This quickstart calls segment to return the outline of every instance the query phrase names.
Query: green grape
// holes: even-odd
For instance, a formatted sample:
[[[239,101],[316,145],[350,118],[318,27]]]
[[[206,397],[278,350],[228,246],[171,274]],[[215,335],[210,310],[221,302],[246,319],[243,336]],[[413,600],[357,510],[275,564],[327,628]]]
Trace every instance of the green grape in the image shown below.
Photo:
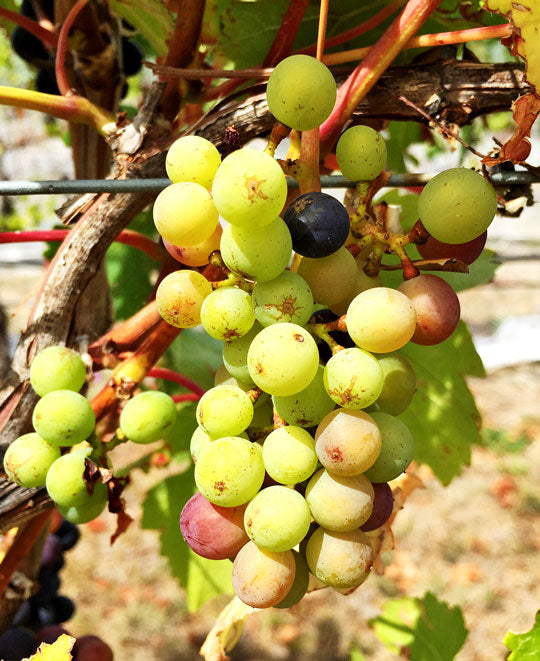
[[[372,547],[368,536],[359,529],[346,532],[329,531],[319,527],[311,536],[306,547],[306,558],[309,569],[317,578],[327,585],[337,588],[349,588],[356,587],[365,581],[370,572],[374,560]]]
[[[78,392],[84,384],[86,376],[86,367],[81,357],[77,352],[62,346],[49,346],[38,353],[33,360],[30,369],[30,382],[35,392],[41,397],[53,391],[60,390],[69,390]]]
[[[318,426],[315,436],[317,456],[322,465],[333,474],[349,476],[362,473],[372,466],[379,455],[381,450],[381,433],[374,419],[364,411],[337,409],[326,416]]]
[[[45,440],[54,445],[64,447],[75,445],[86,439],[92,434],[95,424],[95,415],[87,399],[78,393],[70,390],[57,390],[49,393],[39,400],[33,411],[33,425],[36,432]]]
[[[46,487],[50,497],[59,506],[68,508],[74,506],[84,505],[89,502],[90,496],[88,492],[86,483],[83,476],[86,465],[86,458],[83,454],[77,453],[70,453],[62,456],[53,463],[48,472],[46,478]],[[94,487],[94,491],[106,487],[101,482],[97,482]]]
[[[294,484],[304,481],[312,475],[316,468],[318,460],[315,450],[315,442],[312,436],[304,429],[290,425],[273,430],[265,439],[263,447],[263,459],[266,471],[274,480],[282,484]]]
[[[324,371],[324,385],[331,399],[341,406],[348,409],[362,409],[375,402],[382,390],[383,384],[383,373],[376,358],[365,350],[354,348],[348,348],[340,351],[331,357],[328,361]]]
[[[262,329],[262,326],[256,321],[250,331],[240,338],[224,343],[223,347],[222,356],[224,365],[229,373],[236,379],[250,388],[255,387],[255,384],[249,373],[248,362],[248,350],[253,340]]]
[[[250,346],[248,353],[248,363],[250,375],[258,387],[269,394],[281,396],[293,395],[307,387],[316,374],[319,362],[319,353],[315,341],[308,331],[295,324],[287,323],[278,323],[265,328],[255,337]]]
[[[269,281],[257,283],[253,289],[252,298],[255,317],[265,327],[275,323],[284,322],[295,323],[302,326],[307,323],[311,315],[313,307],[313,297],[309,287],[303,278],[290,271],[283,271],[280,275]]]
[[[226,221],[247,231],[260,228],[272,222],[281,212],[285,203],[287,194],[287,185],[285,176],[278,162],[264,152],[244,148],[233,152],[223,160],[215,176],[212,189],[214,202],[220,214]]]
[[[307,486],[305,496],[312,515],[316,522],[325,529],[341,532],[351,531],[358,528],[368,520],[373,510],[374,490],[370,481],[362,474],[351,476],[343,476],[332,474],[326,470],[322,469],[313,476]]]
[[[250,378],[249,379],[250,383],[245,383],[238,380],[229,373],[223,364],[216,372],[214,379],[214,386],[222,385],[226,385],[238,387],[245,392],[250,393],[248,392],[256,386]],[[264,403],[269,401],[270,396],[266,393],[261,392],[257,398],[253,403],[254,410],[261,406]],[[247,352],[246,354],[246,361],[247,359]],[[247,369],[247,363],[246,365],[246,371]]]
[[[215,251],[219,250],[222,233],[222,229],[221,225],[217,225],[213,233],[205,240],[192,246],[178,246],[164,240],[164,245],[166,249],[172,257],[183,265],[195,267],[199,266],[203,266],[209,263],[210,255]]]
[[[391,481],[404,472],[414,458],[414,440],[408,428],[400,419],[386,413],[373,412],[371,414],[381,432],[382,439],[381,452],[375,462],[365,473],[366,477],[372,482],[379,483]]]
[[[19,437],[9,445],[4,456],[3,464],[5,472],[12,481],[21,486],[28,488],[44,486],[49,468],[60,456],[60,451],[58,447],[47,442],[35,433],[28,433]]]
[[[344,299],[333,304],[329,305],[329,309],[335,314],[339,316],[346,314],[348,308],[353,299],[360,293],[368,289],[382,286],[382,282],[379,276],[371,277],[365,274],[364,267],[367,262],[356,259],[357,268],[356,277],[354,285],[352,289]]]
[[[202,427],[198,426],[193,433],[190,442],[190,453],[195,464],[202,451],[211,443],[216,439],[210,436]],[[249,440],[248,436],[244,431],[237,437]]]
[[[344,177],[353,181],[370,181],[376,178],[382,171],[386,165],[387,153],[386,143],[380,134],[369,126],[358,125],[347,129],[339,138],[336,148],[336,157],[338,166]]]
[[[210,190],[216,172],[221,162],[220,154],[214,145],[209,141],[199,136],[189,135],[177,139],[168,150],[166,158],[166,173],[173,183],[186,182],[194,182]]]
[[[299,603],[306,593],[308,588],[310,575],[307,564],[303,556],[295,550],[292,550],[295,563],[295,576],[293,584],[285,598],[273,606],[276,608],[283,609],[287,609]]]
[[[298,131],[306,131],[316,128],[328,118],[334,106],[336,98],[336,83],[332,74],[328,68],[317,59],[307,55],[299,54],[285,58],[274,69],[269,78],[267,86],[267,100],[270,111],[278,121]]]
[[[167,393],[156,391],[147,391],[137,395],[127,402],[120,415],[120,428],[124,435],[135,443],[146,444],[166,438],[170,434],[176,419],[176,406],[173,399]]]
[[[215,504],[226,507],[235,507],[246,503],[254,497],[259,490],[263,482],[265,474],[261,447],[256,443],[237,437],[224,437],[210,443],[201,453],[195,466],[195,479],[198,489],[206,499]]]
[[[204,276],[197,271],[189,270],[180,270],[169,274],[164,278],[158,287],[156,294],[156,302],[160,314],[167,323],[178,328],[191,328],[200,324],[200,313],[204,299],[212,293],[212,286]]]
[[[328,306],[346,298],[354,286],[357,274],[357,266],[354,258],[346,248],[342,247],[334,253],[324,258],[313,259],[305,257],[301,259],[298,269],[298,274],[305,279],[311,289],[315,301]]]
[[[375,411],[379,411],[396,416],[404,412],[410,404],[416,390],[416,375],[410,362],[398,353],[377,355],[380,366],[383,372],[384,381],[381,393],[376,401],[371,408]]]
[[[276,605],[284,599],[292,588],[294,583],[296,567],[293,551],[276,552],[264,551],[250,541],[241,548],[234,561],[232,573],[232,585],[237,597],[246,604],[255,608],[266,608]]]
[[[156,229],[164,239],[175,245],[184,246],[196,245],[207,239],[215,230],[219,220],[219,215],[211,196],[208,190],[199,184],[190,182],[173,183],[161,191],[155,201],[153,209],[153,216]]]
[[[258,548],[269,551],[279,552],[291,549],[301,541],[308,532],[311,518],[309,508],[303,496],[293,489],[280,485],[268,487],[260,491],[247,506],[244,517],[244,524],[246,532]]]
[[[377,287],[365,291],[357,295],[351,303],[347,311],[347,329],[350,336],[357,345],[364,350],[376,353],[385,353],[394,351],[405,345],[412,337],[416,329],[416,314],[414,308],[406,295],[397,290],[385,287]]]
[[[335,408],[335,403],[329,396],[324,385],[323,377],[324,373],[324,367],[319,364],[315,376],[309,385],[304,389],[293,395],[283,397],[277,396],[273,396],[273,403],[279,415],[290,425],[295,425],[301,427],[310,427],[318,425],[323,418]]]
[[[99,482],[95,486],[92,495],[87,497],[89,499],[82,504],[76,506],[64,507],[58,506],[58,510],[63,517],[75,525],[80,525],[96,519],[104,510],[107,503],[107,498],[108,494],[106,486]]]
[[[260,406],[254,409],[254,415],[248,429],[261,429],[271,427],[273,427],[273,410],[271,402],[267,399]],[[258,397],[264,396],[269,397],[265,393]]]
[[[221,242],[221,256],[226,266],[234,272],[259,282],[263,282],[274,279],[287,267],[292,251],[292,240],[288,229],[284,221],[276,216],[268,225],[262,228],[256,227],[245,229],[229,225],[225,226]]]
[[[201,322],[206,332],[216,339],[230,341],[245,335],[253,325],[255,317],[251,303],[251,297],[249,293],[234,287],[228,287],[215,290],[204,300],[201,310]]]
[[[252,421],[254,411],[252,402],[248,394],[239,388],[233,386],[221,385],[207,391],[198,402],[196,415],[199,425],[213,437],[218,438],[226,436],[236,436],[245,430]]]
[[[423,189],[418,200],[418,213],[425,228],[436,240],[449,244],[460,244],[468,242],[480,236],[490,225],[495,215],[497,207],[496,193],[490,183],[477,172],[463,168],[453,168],[440,173],[433,178]]]

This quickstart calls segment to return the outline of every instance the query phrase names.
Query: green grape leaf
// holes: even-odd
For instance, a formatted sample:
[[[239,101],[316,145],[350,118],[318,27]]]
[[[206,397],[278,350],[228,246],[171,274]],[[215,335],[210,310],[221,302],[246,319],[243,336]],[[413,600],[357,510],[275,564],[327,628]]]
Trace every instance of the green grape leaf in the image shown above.
[[[182,404],[177,407],[177,417],[171,432],[166,440],[172,449],[172,457],[179,462],[187,460],[191,460],[190,449],[190,445],[191,437],[197,426],[195,414],[197,405],[196,402],[192,402]]]
[[[466,324],[462,320],[451,337],[436,346],[420,346],[410,342],[399,351],[412,362],[417,378],[417,391],[409,408],[400,416],[409,428],[415,440],[415,462],[428,464],[442,484],[446,485],[461,472],[462,467],[469,464],[471,459],[471,445],[483,443],[479,432],[480,414],[463,376],[468,375],[481,377],[485,375],[481,360],[476,351]]]
[[[201,387],[208,389],[214,386],[214,374],[222,363],[222,343],[208,335],[201,326],[196,328],[183,330],[179,337],[173,344],[167,353],[167,357],[171,368],[197,382]]]
[[[422,599],[406,597],[390,601],[385,604],[381,615],[369,621],[369,625],[373,628],[375,633],[388,649],[397,654],[406,654],[409,661],[450,661],[454,659],[466,640],[468,633],[460,607],[449,608],[446,603],[438,601],[433,593],[427,592]]]
[[[187,605],[190,612],[195,612],[210,599],[221,594],[232,592],[231,577],[232,563],[227,560],[209,560],[196,555],[188,546],[182,537],[179,528],[179,519],[182,508],[195,491],[193,468],[183,473],[167,478],[156,485],[148,492],[143,507],[142,528],[160,530],[161,554],[167,558],[172,573],[186,592]]]
[[[106,269],[110,287],[116,319],[127,319],[146,304],[152,291],[152,284],[150,280],[150,271],[155,268],[155,263],[148,257],[133,247],[113,242],[106,254]]]
[[[531,630],[522,634],[518,634],[508,631],[502,642],[512,653],[507,657],[507,661],[537,661],[540,648],[540,610],[536,614],[535,622]]]
[[[158,56],[165,55],[168,51],[168,40],[171,36],[174,23],[173,17],[166,8],[165,4],[159,0],[110,0],[109,4],[112,11],[133,25],[153,48]]]
[[[408,171],[405,161],[405,156],[413,165],[417,166],[419,161],[406,151],[414,143],[421,142],[420,125],[415,122],[390,122],[387,128],[390,138],[387,142],[387,169],[392,172],[403,173]]]

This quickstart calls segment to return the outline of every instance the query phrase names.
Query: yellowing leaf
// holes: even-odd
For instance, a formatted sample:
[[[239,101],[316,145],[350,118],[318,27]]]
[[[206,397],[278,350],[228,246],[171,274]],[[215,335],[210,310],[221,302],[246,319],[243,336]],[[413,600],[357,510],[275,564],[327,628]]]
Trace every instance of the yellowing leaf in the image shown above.
[[[35,654],[24,661],[71,661],[72,657],[71,652],[76,639],[63,633],[53,644],[42,643]]]
[[[243,631],[247,617],[257,609],[245,604],[235,596],[221,612],[213,627],[208,634],[200,650],[200,653],[206,661],[225,661],[230,658],[226,655],[226,651],[230,651],[237,643]]]
[[[526,61],[527,69],[526,78],[540,96],[540,3],[536,0],[521,0],[517,2],[510,0],[487,0],[485,8],[492,12],[497,12],[506,16],[514,25],[513,34],[510,38],[513,52],[517,53]]]

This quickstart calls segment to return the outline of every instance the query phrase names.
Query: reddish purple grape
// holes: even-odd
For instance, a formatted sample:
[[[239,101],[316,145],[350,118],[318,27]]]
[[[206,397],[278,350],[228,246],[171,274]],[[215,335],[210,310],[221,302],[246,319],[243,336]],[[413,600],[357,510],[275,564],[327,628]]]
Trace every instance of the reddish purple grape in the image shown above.
[[[429,274],[423,274],[404,282],[397,289],[408,297],[416,313],[416,328],[411,342],[424,346],[437,344],[448,338],[454,331],[459,321],[460,315],[460,305],[458,297],[450,285],[440,277]]]
[[[373,483],[374,494],[373,509],[369,518],[360,528],[363,532],[368,532],[376,529],[383,525],[389,518],[393,509],[393,498],[392,491],[388,483]]]
[[[60,635],[70,635],[68,631],[64,627],[55,624],[43,628],[36,633],[36,637],[38,644],[44,643],[51,644],[55,642]]]
[[[85,635],[78,638],[76,641],[72,652],[74,661],[113,661],[113,651],[105,642],[95,635]]]
[[[468,242],[461,244],[445,244],[430,236],[425,243],[417,245],[418,251],[423,259],[430,260],[449,258],[457,259],[469,265],[471,264],[479,257],[483,250],[487,239],[487,230],[478,237]]]
[[[180,530],[186,542],[194,552],[203,557],[211,559],[233,559],[239,551],[249,540],[244,528],[244,514],[247,504],[236,507],[223,507],[212,504],[198,492],[185,504],[180,517]]]

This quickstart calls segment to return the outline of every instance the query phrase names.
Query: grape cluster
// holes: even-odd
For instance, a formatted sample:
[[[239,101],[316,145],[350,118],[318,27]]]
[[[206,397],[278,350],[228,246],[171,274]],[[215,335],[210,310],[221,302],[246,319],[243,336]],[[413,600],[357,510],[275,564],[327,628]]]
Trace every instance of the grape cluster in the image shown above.
[[[312,576],[328,586],[349,592],[367,578],[374,560],[372,538],[392,514],[393,498],[389,483],[405,471],[414,457],[414,438],[399,416],[410,404],[416,388],[415,370],[399,350],[409,342],[430,346],[448,338],[458,325],[460,309],[455,291],[438,275],[418,275],[395,289],[383,286],[378,276],[367,275],[364,269],[370,250],[354,257],[345,244],[353,241],[347,209],[333,197],[315,192],[299,196],[284,210],[287,188],[282,168],[269,154],[243,147],[221,160],[213,144],[198,136],[177,139],[167,156],[167,171],[173,183],[158,196],[154,209],[154,221],[171,255],[186,267],[200,267],[211,262],[229,271],[226,280],[212,283],[198,270],[187,268],[169,274],[157,288],[157,305],[164,320],[183,329],[201,324],[208,334],[223,342],[223,365],[216,374],[215,385],[200,398],[196,413],[198,425],[190,441],[198,492],[185,504],[180,517],[180,531],[193,552],[209,559],[233,559],[232,582],[239,599],[254,607],[289,607],[302,599]],[[469,255],[478,249],[478,240],[495,214],[496,200],[492,188],[478,173],[459,168],[434,177],[420,197],[420,217],[433,240],[453,246]],[[312,130],[328,117],[335,99],[335,83],[326,66],[304,55],[287,58],[274,69],[267,87],[268,106],[279,121],[298,131]],[[386,163],[386,143],[376,131],[363,125],[346,129],[336,146],[336,159],[343,174],[355,181],[370,181],[380,174]],[[425,243],[426,254],[446,249]],[[289,271],[293,250],[297,255]]]
[[[80,536],[79,529],[74,525],[63,518],[54,532],[47,537],[41,556],[41,564],[37,580],[39,589],[22,604],[13,619],[12,626],[0,636],[0,658],[6,661],[19,661],[32,655],[41,643],[52,643],[62,634],[70,634],[61,625],[71,618],[75,610],[73,602],[68,598],[58,594],[60,580],[58,573],[64,565],[64,553],[74,547]],[[77,639],[72,653],[74,661],[93,661],[98,658],[103,661],[112,661],[113,657],[112,651],[108,645],[96,636],[86,635]]]
[[[43,93],[60,95],[56,80],[54,68],[54,53],[49,51],[38,37],[20,26],[16,26],[11,35],[11,43],[13,51],[24,60],[38,69],[35,81],[36,90]],[[121,36],[121,62],[123,73],[127,77],[137,74],[141,68],[143,57],[142,51],[136,42],[132,41],[126,36]],[[54,0],[40,0],[39,4],[40,10],[40,17],[36,16],[33,0],[23,0],[19,10],[21,15],[34,20],[44,19],[54,25]],[[122,97],[127,95],[127,83],[122,91]]]

